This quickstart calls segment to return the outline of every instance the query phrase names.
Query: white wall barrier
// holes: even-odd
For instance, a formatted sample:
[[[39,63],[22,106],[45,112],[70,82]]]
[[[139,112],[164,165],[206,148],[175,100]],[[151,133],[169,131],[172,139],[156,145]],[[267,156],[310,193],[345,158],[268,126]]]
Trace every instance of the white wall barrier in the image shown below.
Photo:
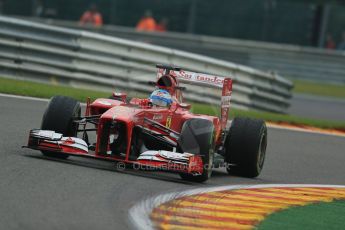
[[[141,92],[150,92],[153,88],[143,82],[155,79],[155,63],[173,64],[192,71],[201,72],[230,77],[234,79],[233,105],[239,108],[279,112],[285,113],[291,96],[292,83],[277,74],[264,72],[248,67],[191,53],[103,35],[77,30],[68,29],[6,17],[0,17],[0,76],[14,78],[48,82],[53,79],[62,84],[98,89],[110,89],[133,90]],[[187,89],[187,98],[204,103],[206,97],[208,103],[220,103],[219,97],[212,90],[207,91],[194,87]]]

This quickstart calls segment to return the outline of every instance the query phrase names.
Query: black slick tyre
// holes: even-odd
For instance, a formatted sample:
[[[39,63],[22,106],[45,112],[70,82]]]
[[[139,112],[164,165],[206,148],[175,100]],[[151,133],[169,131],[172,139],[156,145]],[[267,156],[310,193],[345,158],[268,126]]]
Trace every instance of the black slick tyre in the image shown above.
[[[178,141],[179,151],[184,152],[190,153],[202,156],[203,166],[203,174],[193,176],[193,175],[181,173],[180,175],[182,179],[194,182],[203,182],[207,180],[211,177],[213,160],[214,148],[214,143],[213,137],[214,127],[212,122],[208,120],[202,119],[191,119],[186,121],[183,125],[180,137]]]
[[[51,130],[64,135],[62,136],[68,136],[73,137],[77,136],[78,125],[72,122],[74,117],[80,117],[81,110],[80,103],[77,101],[75,99],[63,96],[53,96],[50,100],[42,119],[41,128],[43,130]],[[46,156],[65,159],[69,156],[68,155],[49,151],[42,151],[42,154]]]
[[[231,126],[226,138],[225,143],[225,160],[227,164],[227,170],[229,174],[252,178],[256,177],[260,174],[263,167],[266,153],[267,141],[267,128],[265,122],[261,120],[245,118],[235,118],[232,122]]]

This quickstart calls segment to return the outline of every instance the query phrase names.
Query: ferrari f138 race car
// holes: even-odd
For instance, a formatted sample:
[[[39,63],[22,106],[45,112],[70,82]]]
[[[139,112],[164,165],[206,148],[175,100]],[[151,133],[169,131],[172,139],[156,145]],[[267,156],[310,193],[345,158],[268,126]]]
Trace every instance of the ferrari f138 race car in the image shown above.
[[[87,100],[85,115],[81,117],[81,108],[80,103],[70,97],[58,96],[52,97],[44,114],[40,129],[34,129],[30,131],[28,143],[26,147],[41,151],[45,156],[65,159],[69,156],[79,156],[112,161],[147,169],[179,173],[182,179],[197,182],[203,182],[210,178],[213,166],[224,165],[230,174],[248,177],[257,177],[263,168],[267,142],[267,130],[264,121],[245,118],[233,118],[229,129],[227,124],[232,90],[232,80],[228,78],[186,71],[173,66],[157,65],[157,80],[150,83],[156,87],[150,98],[133,98],[129,101],[125,93],[115,93],[109,98],[101,98],[91,102]],[[221,89],[222,93],[220,104],[220,117],[190,113],[191,105],[184,102],[183,95],[184,87],[180,86],[180,82],[188,82],[207,87],[215,87]],[[96,137],[94,141],[90,141],[90,132],[96,132]]]

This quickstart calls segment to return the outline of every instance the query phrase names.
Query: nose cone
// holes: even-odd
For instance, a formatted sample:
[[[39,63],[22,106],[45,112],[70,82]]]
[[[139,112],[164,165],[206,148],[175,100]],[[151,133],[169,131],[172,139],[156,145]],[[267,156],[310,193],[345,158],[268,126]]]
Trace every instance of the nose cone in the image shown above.
[[[134,120],[134,118],[140,110],[135,108],[124,106],[118,106],[114,107],[105,112],[101,117],[101,119],[112,120],[120,120],[125,122],[129,122]]]

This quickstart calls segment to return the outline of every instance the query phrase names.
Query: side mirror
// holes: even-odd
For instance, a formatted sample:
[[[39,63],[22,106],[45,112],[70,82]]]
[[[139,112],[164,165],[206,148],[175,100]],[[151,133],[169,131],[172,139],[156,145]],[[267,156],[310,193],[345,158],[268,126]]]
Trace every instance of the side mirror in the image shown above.
[[[186,109],[189,109],[187,110],[191,109],[191,104],[184,103],[180,103],[179,105],[178,103],[179,107]]]
[[[127,94],[125,93],[113,92],[113,93],[112,95],[115,100],[120,100],[125,103],[127,103]]]

